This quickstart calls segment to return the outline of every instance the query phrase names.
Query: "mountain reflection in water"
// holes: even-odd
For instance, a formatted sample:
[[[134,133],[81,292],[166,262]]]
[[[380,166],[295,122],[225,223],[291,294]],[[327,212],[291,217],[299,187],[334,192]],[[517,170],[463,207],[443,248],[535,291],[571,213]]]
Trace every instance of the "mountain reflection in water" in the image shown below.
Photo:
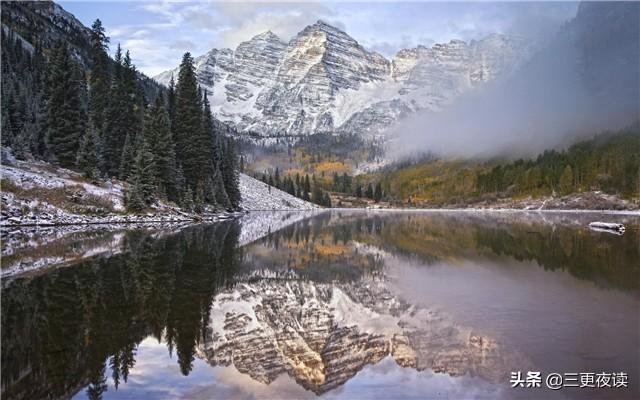
[[[622,237],[587,230],[588,216],[552,214],[480,214],[327,212],[304,219],[291,214],[274,217],[248,216],[244,220],[166,230],[138,229],[90,235],[92,240],[63,237],[38,249],[14,252],[12,262],[44,260],[52,268],[2,279],[2,398],[52,398],[187,397],[348,397],[466,396],[475,397],[540,397],[540,392],[509,392],[508,381],[510,371],[543,370],[562,365],[560,372],[624,371],[638,377],[638,358],[624,347],[638,348],[640,264],[640,239],[636,217],[611,217],[626,222],[630,229]],[[84,257],[63,257],[65,268],[55,268],[57,252],[66,252],[82,247]],[[566,390],[545,395],[602,396],[603,392]],[[638,386],[605,394],[613,398],[636,397]],[[576,328],[597,329],[602,338],[580,338]],[[102,251],[87,251],[94,242]],[[602,349],[600,339],[610,344]]]

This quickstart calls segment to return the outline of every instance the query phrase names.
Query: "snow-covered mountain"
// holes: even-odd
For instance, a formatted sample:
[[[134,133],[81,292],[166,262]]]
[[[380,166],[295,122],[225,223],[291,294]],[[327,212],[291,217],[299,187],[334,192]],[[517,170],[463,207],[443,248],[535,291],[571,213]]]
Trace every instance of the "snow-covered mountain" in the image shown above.
[[[391,60],[365,48],[345,32],[321,21],[302,29],[288,44],[271,32],[262,33],[241,44],[235,49],[214,49],[194,60],[200,85],[210,94],[212,109],[218,119],[234,123],[240,131],[250,131],[264,136],[285,135],[306,135],[318,133],[340,133],[370,136],[379,133],[395,121],[416,110],[438,110],[465,91],[497,77],[512,72],[531,52],[531,46],[521,39],[495,34],[471,43],[455,40],[448,43],[402,50]],[[177,69],[161,73],[155,78],[159,83],[168,84],[172,76],[177,79]]]

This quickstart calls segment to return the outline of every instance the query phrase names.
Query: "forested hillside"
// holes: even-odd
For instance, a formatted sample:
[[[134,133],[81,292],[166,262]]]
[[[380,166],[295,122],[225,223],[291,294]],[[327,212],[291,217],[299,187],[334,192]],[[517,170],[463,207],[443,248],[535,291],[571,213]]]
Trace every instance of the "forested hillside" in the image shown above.
[[[199,211],[208,205],[218,209],[236,209],[240,201],[238,182],[238,161],[233,141],[225,136],[220,124],[212,116],[207,97],[196,84],[193,61],[189,53],[184,54],[177,83],[172,81],[168,89],[152,84],[135,69],[129,52],[117,46],[113,61],[107,54],[109,42],[100,20],[96,20],[90,31],[56,5],[46,4],[63,14],[50,16],[57,27],[62,20],[75,29],[46,29],[46,8],[34,3],[12,4],[6,17],[3,3],[2,60],[2,145],[10,147],[17,158],[45,160],[67,168],[82,171],[88,179],[97,180],[115,178],[129,182],[126,199],[127,208],[141,211],[160,199],[174,202],[189,210]],[[42,33],[26,30],[30,26],[43,28]]]
[[[355,177],[348,189],[338,191],[367,197],[362,188],[380,183],[384,196],[379,199],[413,205],[424,205],[467,204],[481,201],[490,202],[506,198],[553,197],[599,191],[637,202],[640,197],[640,124],[636,123],[624,130],[599,134],[591,139],[578,142],[564,150],[548,150],[532,159],[478,161],[468,160],[447,160],[432,158],[419,162],[390,166],[379,172]]]

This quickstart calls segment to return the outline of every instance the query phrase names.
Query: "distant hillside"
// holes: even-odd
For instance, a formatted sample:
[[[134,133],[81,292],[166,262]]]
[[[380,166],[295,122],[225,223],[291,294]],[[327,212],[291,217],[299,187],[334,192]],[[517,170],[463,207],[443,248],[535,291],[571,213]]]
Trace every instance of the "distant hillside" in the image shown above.
[[[577,143],[563,151],[549,150],[534,159],[521,159],[514,161],[495,160],[484,162],[465,160],[453,160],[431,159],[398,168],[389,167],[382,171],[357,177],[356,181],[362,188],[369,183],[381,183],[386,200],[414,205],[459,205],[481,202],[494,202],[506,199],[557,197],[590,192],[600,192],[636,202],[640,201],[640,123],[615,133],[604,133]]]

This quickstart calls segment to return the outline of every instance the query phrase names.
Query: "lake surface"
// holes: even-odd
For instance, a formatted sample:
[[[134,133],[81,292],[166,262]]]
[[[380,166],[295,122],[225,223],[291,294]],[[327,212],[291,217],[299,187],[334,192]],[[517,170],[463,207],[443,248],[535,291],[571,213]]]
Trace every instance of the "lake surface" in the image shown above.
[[[391,212],[332,211],[309,216],[301,213],[252,214],[238,221],[192,226],[149,227],[68,232],[32,231],[3,238],[3,261],[2,298],[2,399],[71,398],[81,399],[342,398],[612,398],[640,398],[640,217],[590,214]],[[546,389],[544,378],[547,374],[598,373],[627,373],[628,387]],[[516,372],[541,371],[541,388],[511,388],[510,376]],[[621,221],[628,226],[624,236],[588,230],[585,225],[592,220]]]

